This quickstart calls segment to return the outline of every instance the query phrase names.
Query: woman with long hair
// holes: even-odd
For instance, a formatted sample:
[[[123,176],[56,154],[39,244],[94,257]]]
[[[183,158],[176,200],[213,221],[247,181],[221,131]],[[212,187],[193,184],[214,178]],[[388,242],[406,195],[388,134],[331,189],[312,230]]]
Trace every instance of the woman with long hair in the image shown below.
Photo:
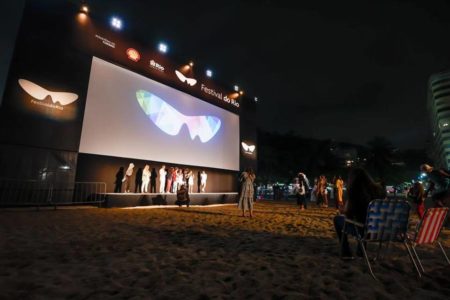
[[[328,207],[328,199],[327,184],[327,180],[325,176],[326,175],[320,175],[317,184],[316,196],[317,198],[317,205],[319,205],[324,208]]]
[[[141,192],[144,193],[148,193],[148,187],[150,180],[151,173],[149,165],[145,165],[144,169],[142,173],[142,183]]]
[[[253,184],[256,177],[252,169],[248,168],[241,174],[241,180],[242,184],[238,207],[242,210],[242,216],[245,217],[245,212],[249,210],[249,215],[252,219],[253,215],[254,190],[254,186]]]
[[[349,174],[347,186],[348,200],[345,205],[343,210],[343,214],[339,215],[334,218],[334,224],[336,232],[340,241],[343,239],[341,252],[343,257],[352,257],[352,252],[348,244],[347,236],[342,234],[342,231],[346,218],[356,221],[363,224],[365,223],[367,214],[367,209],[370,202],[375,199],[381,199],[386,197],[386,192],[380,184],[374,182],[370,175],[362,168],[354,168]],[[358,256],[362,253],[358,246]]]

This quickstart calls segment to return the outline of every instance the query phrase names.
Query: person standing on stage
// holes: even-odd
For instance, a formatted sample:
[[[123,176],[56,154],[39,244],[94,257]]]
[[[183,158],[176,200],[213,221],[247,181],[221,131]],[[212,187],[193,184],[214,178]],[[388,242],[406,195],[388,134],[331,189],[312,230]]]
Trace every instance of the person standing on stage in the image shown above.
[[[165,184],[166,178],[166,174],[167,174],[165,165],[161,165],[163,166],[159,169],[159,192],[160,194],[164,193]]]
[[[150,180],[151,174],[149,165],[145,165],[144,169],[142,173],[142,185],[141,192],[144,193],[148,193],[148,187]]]
[[[132,163],[130,163],[128,168],[125,174],[125,176],[122,181],[126,182],[125,183],[125,193],[130,193],[130,185],[131,177],[133,173],[134,168],[134,164]]]
[[[253,217],[253,213],[254,191],[254,181],[256,177],[252,169],[248,167],[242,174],[240,179],[242,183],[241,191],[238,206],[238,208],[242,210],[242,216],[245,217],[245,212],[248,211],[251,218]]]
[[[116,174],[115,186],[114,193],[121,193],[122,185],[122,180],[124,177],[124,167],[120,167],[117,173]]]
[[[172,178],[174,170],[174,168],[173,167],[169,167],[166,176],[166,187],[165,189],[166,193],[170,193],[172,190]]]
[[[200,175],[200,190],[203,194],[205,192],[207,179],[207,173],[203,170]]]
[[[172,188],[171,192],[174,193],[176,193],[178,189],[178,180],[177,182],[178,170],[179,170],[177,166],[176,168],[175,166],[174,171],[172,174]]]
[[[150,177],[150,192],[152,193],[156,193],[156,179],[158,176],[157,172],[156,172],[155,168],[152,168],[151,174]]]
[[[182,184],[185,184],[185,179],[184,170],[180,168],[177,174],[178,189],[180,188]]]
[[[192,170],[189,170],[188,175],[188,189],[189,193],[192,193],[193,192],[194,180],[194,175]]]
[[[138,169],[135,176],[135,191],[133,192],[137,193],[141,192],[142,186],[142,178],[143,170],[142,168],[138,168]]]

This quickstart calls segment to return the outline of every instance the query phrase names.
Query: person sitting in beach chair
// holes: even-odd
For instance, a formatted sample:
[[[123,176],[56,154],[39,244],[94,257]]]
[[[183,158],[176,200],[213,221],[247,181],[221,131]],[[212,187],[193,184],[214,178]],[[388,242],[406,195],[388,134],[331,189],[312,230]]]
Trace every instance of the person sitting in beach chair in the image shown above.
[[[334,224],[336,232],[341,243],[340,253],[343,258],[352,258],[353,255],[348,242],[347,235],[342,234],[346,219],[354,220],[360,223],[364,224],[366,220],[368,204],[375,199],[386,198],[386,192],[381,185],[377,184],[363,168],[356,168],[350,171],[348,179],[348,185],[347,189],[348,193],[348,200],[340,211],[342,213],[334,218]],[[363,254],[360,245],[358,245],[357,255],[362,256]],[[356,230],[362,230],[360,229],[355,229]]]
[[[366,223],[360,223],[350,219],[346,219],[342,231],[343,236],[349,235],[354,237],[357,241],[368,267],[370,273],[375,280],[378,280],[372,269],[371,261],[369,259],[367,251],[367,245],[369,242],[378,244],[378,248],[375,260],[380,259],[380,254],[383,244],[386,250],[390,243],[402,243],[407,251],[410,259],[420,277],[420,272],[412,254],[411,248],[408,244],[407,239],[407,234],[409,222],[409,215],[411,207],[407,201],[402,199],[377,199],[370,202],[367,211]]]
[[[188,207],[189,207],[190,201],[188,190],[185,184],[182,184],[180,188],[177,192],[177,199],[176,203],[180,208],[182,205],[186,205]]]

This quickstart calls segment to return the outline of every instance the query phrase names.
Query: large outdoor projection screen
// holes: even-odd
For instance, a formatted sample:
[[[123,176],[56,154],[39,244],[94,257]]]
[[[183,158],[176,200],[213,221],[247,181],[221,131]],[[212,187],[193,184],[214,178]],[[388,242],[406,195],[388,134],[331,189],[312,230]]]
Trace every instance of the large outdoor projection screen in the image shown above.
[[[157,161],[183,165],[190,165],[232,170],[239,170],[239,116],[182,92],[93,56],[79,152],[83,153]]]

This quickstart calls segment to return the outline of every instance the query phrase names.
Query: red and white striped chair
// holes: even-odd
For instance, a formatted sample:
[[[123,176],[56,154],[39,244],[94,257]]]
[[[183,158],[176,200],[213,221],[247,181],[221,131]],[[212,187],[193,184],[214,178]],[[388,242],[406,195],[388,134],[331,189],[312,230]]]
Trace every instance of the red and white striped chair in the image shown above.
[[[415,248],[419,245],[428,244],[432,244],[436,242],[440,247],[445,257],[446,261],[450,264],[450,261],[442,245],[438,239],[447,216],[449,209],[448,207],[441,207],[439,208],[432,208],[427,210],[424,215],[422,219],[418,225],[414,234],[410,236],[409,240],[412,246],[413,251],[418,262],[423,272],[425,271]]]

